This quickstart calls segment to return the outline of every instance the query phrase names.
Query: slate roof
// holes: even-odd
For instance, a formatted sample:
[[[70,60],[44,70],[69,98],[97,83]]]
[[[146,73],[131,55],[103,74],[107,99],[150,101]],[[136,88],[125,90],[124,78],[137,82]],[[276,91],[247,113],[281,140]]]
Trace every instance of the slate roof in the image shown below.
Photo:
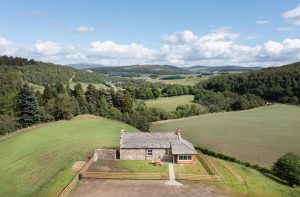
[[[181,138],[180,140],[177,134],[172,132],[153,132],[149,133],[139,132],[134,132],[132,133],[124,133],[121,140],[120,147],[121,148],[134,148],[151,149],[160,148],[164,149],[171,148],[172,150],[172,154],[197,154],[197,152],[194,148],[192,144],[186,140],[185,140]]]

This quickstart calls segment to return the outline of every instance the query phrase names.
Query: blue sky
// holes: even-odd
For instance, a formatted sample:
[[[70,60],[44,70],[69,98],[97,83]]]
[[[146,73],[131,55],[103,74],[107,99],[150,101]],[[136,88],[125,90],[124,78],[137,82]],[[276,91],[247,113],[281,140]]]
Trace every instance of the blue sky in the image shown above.
[[[300,57],[300,25],[300,1],[288,0],[266,1],[240,1],[236,0],[220,1],[193,1],[165,0],[139,1],[135,0],[121,1],[39,1],[35,0],[21,1],[11,0],[4,1],[0,0],[0,54],[24,56],[41,60],[64,64],[80,62],[97,63],[108,65],[122,65],[152,63],[182,66],[199,64],[216,66],[227,64],[272,66],[297,61]]]

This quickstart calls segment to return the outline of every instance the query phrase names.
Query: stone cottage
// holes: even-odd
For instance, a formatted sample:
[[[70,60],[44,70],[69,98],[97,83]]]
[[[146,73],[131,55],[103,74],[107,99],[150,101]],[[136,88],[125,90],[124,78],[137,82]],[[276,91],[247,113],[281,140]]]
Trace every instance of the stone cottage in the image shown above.
[[[159,158],[163,161],[169,161],[169,162],[186,164],[190,163],[194,163],[196,158],[197,152],[191,143],[181,137],[180,130],[179,127],[176,132],[153,132],[149,133],[141,132],[137,132],[125,133],[123,129],[121,130],[120,141],[120,160],[154,160]]]

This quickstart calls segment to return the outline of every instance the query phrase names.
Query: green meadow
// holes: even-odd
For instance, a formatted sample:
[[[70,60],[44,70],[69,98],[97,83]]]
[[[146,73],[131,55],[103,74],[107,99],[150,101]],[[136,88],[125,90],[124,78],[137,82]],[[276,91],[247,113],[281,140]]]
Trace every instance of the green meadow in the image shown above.
[[[121,126],[128,131],[132,131],[137,129],[123,123],[111,120],[110,119],[88,119],[82,120],[62,121],[51,123],[40,128],[25,131],[16,136],[0,142],[0,196],[57,196],[64,187],[66,186],[76,173],[70,169],[73,163],[78,160],[86,160],[85,153],[93,150],[98,147],[110,147],[119,145],[119,134]]]
[[[215,113],[185,118],[173,120],[161,121],[152,123],[150,131],[175,131],[176,127],[180,126],[182,131],[182,136],[196,145],[201,145],[216,151],[223,152],[226,154],[234,156],[247,161],[268,167],[272,165],[275,160],[287,152],[291,151],[300,154],[300,107],[298,106],[276,104],[271,106],[236,112]]]
[[[173,111],[177,110],[176,109],[179,105],[190,104],[196,104],[194,103],[193,102],[194,96],[192,95],[183,95],[183,96],[165,97],[160,98],[156,99],[153,99],[145,101],[146,105],[149,107],[154,107],[162,109],[169,112]]]

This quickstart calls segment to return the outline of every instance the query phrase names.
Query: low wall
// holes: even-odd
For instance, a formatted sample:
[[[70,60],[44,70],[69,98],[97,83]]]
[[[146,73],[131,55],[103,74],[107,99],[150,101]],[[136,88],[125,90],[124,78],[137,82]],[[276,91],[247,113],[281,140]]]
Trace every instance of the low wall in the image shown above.
[[[116,150],[110,149],[97,149],[96,148],[95,153],[94,161],[101,160],[116,160]]]
[[[59,195],[59,197],[64,197],[68,195],[68,194],[74,187],[77,183],[79,179],[80,179],[82,174],[88,169],[93,162],[94,161],[95,153],[85,164],[74,177],[70,182],[63,190]]]

